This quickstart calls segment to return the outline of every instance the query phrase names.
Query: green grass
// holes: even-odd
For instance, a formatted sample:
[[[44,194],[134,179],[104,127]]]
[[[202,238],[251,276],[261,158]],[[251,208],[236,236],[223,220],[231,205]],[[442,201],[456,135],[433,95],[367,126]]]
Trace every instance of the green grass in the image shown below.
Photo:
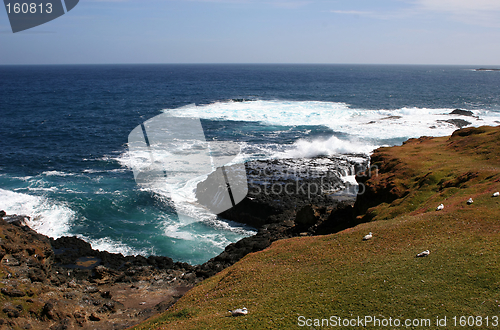
[[[500,190],[499,147],[500,128],[481,128],[469,135],[411,141],[400,147],[382,149],[383,159],[388,159],[391,172],[381,171],[380,177],[370,180],[375,184],[382,184],[391,180],[401,192],[407,189],[409,193],[389,204],[384,203],[372,209],[375,218],[371,221],[332,235],[296,238],[274,242],[267,250],[248,255],[235,265],[206,280],[191,290],[163,315],[140,325],[134,329],[278,329],[311,328],[298,326],[298,318],[321,319],[336,316],[347,318],[370,316],[396,319],[431,319],[432,325],[425,329],[444,329],[435,325],[436,317],[449,317],[446,329],[453,328],[449,323],[452,316],[500,316],[500,265],[498,254],[500,250],[500,198],[492,198],[491,193]],[[457,178],[470,171],[477,173],[477,177],[443,188],[443,183]],[[230,317],[227,309],[248,307],[249,313],[246,317]],[[415,258],[416,254],[428,248],[432,253],[426,258]],[[360,240],[370,230],[375,237],[368,241]],[[436,213],[435,207],[441,203],[445,204],[445,210]],[[475,202],[469,206],[464,202],[471,196]],[[481,146],[479,154],[475,152],[474,144]],[[490,150],[494,155],[486,154],[483,150]]]
[[[397,219],[360,225],[350,231],[322,237],[292,239],[274,243],[272,247],[263,252],[250,255],[236,265],[207,280],[191,291],[177,303],[167,315],[174,315],[191,306],[196,306],[200,312],[180,320],[173,317],[165,318],[159,323],[166,329],[261,329],[292,328],[296,326],[298,316],[302,315],[311,318],[329,317],[335,315],[342,317],[374,315],[396,318],[421,318],[442,315],[498,315],[500,295],[500,264],[496,262],[500,246],[498,223],[487,235],[482,227],[476,228],[476,224],[453,218],[402,217]],[[230,318],[226,310],[243,306],[249,309],[249,316],[242,318]],[[374,232],[375,238],[364,243],[360,238],[368,231]],[[426,249],[432,250],[428,258],[415,258],[415,254]],[[459,230],[459,227],[481,229],[475,232]],[[136,329],[148,329],[151,325],[145,325]]]

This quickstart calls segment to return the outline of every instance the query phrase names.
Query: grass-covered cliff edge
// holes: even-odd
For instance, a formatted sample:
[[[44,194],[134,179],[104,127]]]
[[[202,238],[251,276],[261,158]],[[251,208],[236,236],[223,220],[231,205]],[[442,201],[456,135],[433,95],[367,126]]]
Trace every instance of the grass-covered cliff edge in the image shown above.
[[[403,329],[405,320],[430,320],[432,324],[425,329],[454,328],[454,315],[458,326],[461,316],[475,316],[475,322],[483,321],[479,328],[495,328],[492,322],[500,316],[500,197],[491,196],[500,189],[500,126],[461,129],[449,137],[411,139],[401,146],[377,149],[373,155],[371,176],[358,178],[367,190],[358,199],[352,211],[339,214],[355,226],[331,235],[294,238],[276,241],[265,250],[249,254],[237,263],[201,283],[191,290],[164,314],[138,326],[134,329],[291,329],[303,324],[307,328],[322,328],[313,322],[323,319],[336,320],[330,316],[351,319],[370,316],[384,320],[400,320]],[[230,318],[227,309],[248,307],[248,316]],[[446,327],[436,327],[436,317],[447,318]],[[416,259],[416,254],[428,249],[430,256]],[[369,232],[374,233],[371,240],[363,241],[362,237]],[[436,212],[436,207],[442,203],[445,209]],[[466,204],[469,198],[475,201],[470,205]]]

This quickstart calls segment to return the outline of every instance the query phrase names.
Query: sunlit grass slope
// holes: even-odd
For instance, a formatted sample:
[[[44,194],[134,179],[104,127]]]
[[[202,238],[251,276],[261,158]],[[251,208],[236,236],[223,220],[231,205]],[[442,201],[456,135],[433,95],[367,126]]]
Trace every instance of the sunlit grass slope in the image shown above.
[[[383,203],[369,210],[371,221],[335,234],[324,236],[295,238],[275,242],[266,250],[248,255],[235,265],[206,280],[190,291],[166,313],[139,326],[135,329],[288,329],[299,328],[300,320],[330,319],[331,315],[349,319],[368,316],[384,319],[398,319],[403,323],[407,319],[430,319],[433,323],[425,329],[437,329],[436,318],[447,316],[447,328],[454,328],[453,317],[468,316],[481,316],[483,323],[479,328],[496,328],[485,324],[487,316],[492,323],[494,316],[500,317],[500,197],[495,198],[491,195],[500,189],[500,128],[482,127],[458,131],[451,137],[413,139],[399,147],[383,148],[375,152],[373,159],[380,170],[366,183],[373,186],[390,183],[400,197],[390,203]],[[230,317],[227,309],[248,307],[249,315],[241,317]],[[416,253],[430,249],[430,256],[416,259]],[[373,239],[362,242],[362,236],[373,231]],[[442,211],[434,210],[441,202],[446,206]],[[465,203],[470,197],[475,201],[471,206]],[[303,328],[323,328],[315,324]]]

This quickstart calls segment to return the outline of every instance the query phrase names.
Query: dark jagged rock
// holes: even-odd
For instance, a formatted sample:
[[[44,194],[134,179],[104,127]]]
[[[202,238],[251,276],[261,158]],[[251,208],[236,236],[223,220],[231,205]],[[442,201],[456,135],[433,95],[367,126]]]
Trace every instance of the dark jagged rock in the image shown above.
[[[25,292],[22,291],[18,289],[12,287],[8,287],[6,288],[1,288],[0,291],[2,294],[11,297],[23,297],[26,295]]]
[[[281,222],[294,216],[297,210],[308,204],[315,205],[329,205],[334,204],[339,200],[339,196],[335,196],[335,192],[345,191],[351,186],[342,180],[343,176],[354,175],[358,172],[363,171],[369,159],[366,155],[343,155],[336,157],[321,157],[306,159],[289,159],[259,160],[245,163],[248,186],[248,195],[243,201],[232,208],[220,214],[222,218],[232,220],[259,228],[266,224]],[[212,180],[212,173],[206,180],[198,184],[196,194],[201,204],[208,204],[212,202],[206,196],[217,196],[220,191],[206,191],[214,186],[207,183]],[[354,200],[356,194],[352,194],[350,199]]]
[[[4,307],[2,311],[6,314],[8,318],[18,318],[20,315],[20,310],[19,310],[15,308]]]
[[[51,243],[55,252],[55,261],[58,265],[80,269],[92,269],[101,265],[113,270],[122,271],[135,266],[153,266],[159,269],[182,269],[184,266],[178,263],[174,263],[172,259],[168,257],[158,256],[151,256],[147,258],[140,256],[124,256],[118,253],[110,253],[106,251],[93,250],[90,244],[76,237],[62,237],[55,240],[51,238]]]
[[[39,282],[43,283],[46,279],[47,274],[42,270],[42,269],[33,267],[29,270],[28,277],[31,281],[32,282]]]
[[[324,235],[337,232],[355,226],[358,222],[356,219],[354,209],[352,203],[340,202],[336,209],[331,212],[328,216],[326,220],[317,225],[315,229],[314,234],[319,235]]]
[[[453,125],[457,127],[458,128],[462,128],[471,125],[471,123],[465,120],[461,119],[450,119],[446,120],[438,120],[438,122],[445,122]]]
[[[382,203],[390,203],[395,200],[406,196],[409,192],[409,188],[395,184],[391,177],[382,176],[379,174],[389,173],[399,169],[402,165],[398,159],[386,159],[386,155],[381,151],[384,149],[379,149],[380,151],[376,154],[372,155],[370,168],[366,171],[358,174],[356,177],[357,182],[363,187],[364,191],[359,194],[353,206],[351,215],[346,215],[347,210],[341,212],[338,218],[350,218],[349,225],[354,225],[358,223],[370,221],[373,216],[369,209]],[[424,137],[417,139],[410,140],[424,141],[429,138]],[[369,180],[373,178],[381,178],[377,181]],[[359,219],[354,219],[359,215],[364,215]]]
[[[20,227],[24,227],[27,226],[27,222],[28,222],[30,218],[26,216],[14,215],[8,215],[4,214],[2,217],[5,222],[10,223]],[[3,211],[2,211],[2,212],[6,213]]]
[[[306,205],[297,212],[295,219],[295,225],[303,227],[308,228],[317,223],[319,219],[320,218],[316,215],[312,205]]]
[[[474,113],[472,111],[459,109],[456,109],[451,112],[450,113],[450,114],[455,115],[470,116],[474,116]]]
[[[11,328],[24,328],[29,325],[32,329],[60,328],[65,329],[85,326],[89,322],[92,315],[99,316],[99,329],[125,329],[156,313],[153,307],[164,302],[164,306],[170,306],[182,296],[188,289],[202,279],[197,277],[192,266],[181,263],[174,263],[169,257],[136,257],[93,250],[89,244],[76,237],[66,237],[54,240],[35,232],[25,225],[27,221],[17,221],[24,216],[9,215],[2,212],[4,218],[11,219],[10,224],[0,218],[0,274],[5,274],[0,291],[0,300],[6,302],[0,310],[0,319]],[[10,301],[30,305],[30,308],[19,310]],[[126,319],[119,315],[129,315]],[[144,314],[145,310],[152,311]]]
[[[231,209],[219,215],[225,218],[253,226],[258,229],[257,234],[243,239],[227,246],[221,254],[205,263],[196,267],[196,274],[201,277],[208,277],[235,263],[249,253],[263,250],[276,240],[298,236],[304,234],[310,235],[331,233],[345,227],[344,223],[352,223],[351,218],[344,217],[332,219],[332,215],[338,209],[348,209],[347,213],[352,215],[352,205],[357,197],[354,187],[342,180],[343,176],[356,174],[365,170],[368,163],[368,157],[364,155],[346,155],[337,157],[320,157],[309,159],[287,159],[247,162],[246,169],[249,189],[248,196],[240,203]],[[207,187],[203,182],[198,185],[197,193],[201,192],[205,196]]]

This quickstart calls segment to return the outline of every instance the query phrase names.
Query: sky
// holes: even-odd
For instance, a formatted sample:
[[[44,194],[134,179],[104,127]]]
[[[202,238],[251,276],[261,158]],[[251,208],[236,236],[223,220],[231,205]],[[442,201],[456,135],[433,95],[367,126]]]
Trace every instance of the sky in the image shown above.
[[[347,63],[380,64],[440,64],[489,66],[500,65],[500,0],[267,0],[81,0],[73,10],[54,20],[22,32],[12,33],[6,10],[0,7],[0,64],[80,64],[157,63]]]

